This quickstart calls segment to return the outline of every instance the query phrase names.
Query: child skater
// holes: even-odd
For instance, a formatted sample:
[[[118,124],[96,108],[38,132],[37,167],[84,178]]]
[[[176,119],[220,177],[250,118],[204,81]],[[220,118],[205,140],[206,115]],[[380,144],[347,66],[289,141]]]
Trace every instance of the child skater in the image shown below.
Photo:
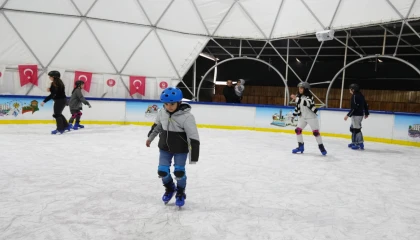
[[[351,100],[351,108],[348,114],[344,118],[345,121],[347,121],[348,117],[351,117],[351,122],[350,131],[352,134],[352,143],[347,146],[355,150],[359,149],[364,150],[364,142],[363,135],[361,131],[362,125],[361,125],[363,118],[367,118],[369,114],[368,105],[363,95],[360,91],[360,87],[356,84],[352,84],[349,86],[349,90],[352,95]]]
[[[70,109],[70,112],[72,115],[69,121],[70,128],[73,128],[74,130],[78,130],[78,128],[84,128],[84,126],[80,124],[80,119],[82,115],[82,103],[89,106],[90,109],[91,107],[90,103],[84,98],[84,97],[81,90],[84,86],[84,82],[80,80],[77,80],[75,84],[75,88],[73,89],[71,97],[68,104]],[[76,118],[76,123],[73,127],[73,123]]]
[[[316,112],[318,110],[315,106],[314,100],[312,95],[309,91],[310,87],[309,83],[305,82],[298,83],[299,92],[297,96],[291,95],[292,98],[296,100],[296,106],[294,111],[293,116],[298,116],[298,122],[297,127],[295,131],[297,135],[298,147],[292,150],[292,153],[304,152],[304,144],[303,140],[302,131],[308,123],[311,128],[317,142],[320,150],[323,155],[328,154],[324,147],[321,136],[319,130],[319,123]]]
[[[168,87],[161,94],[160,100],[164,103],[164,109],[158,112],[155,123],[152,127],[153,130],[146,141],[146,146],[149,147],[154,138],[159,134],[160,139],[158,145],[160,153],[158,170],[157,172],[162,181],[165,191],[162,199],[166,205],[176,192],[176,205],[180,207],[184,205],[186,197],[185,191],[187,178],[185,168],[187,158],[190,149],[190,164],[196,164],[199,158],[199,151],[200,145],[199,136],[194,116],[190,113],[191,107],[189,104],[181,102],[183,96],[180,88]],[[177,183],[176,187],[171,176],[170,169],[173,157],[174,161],[174,173]]]
[[[70,127],[66,119],[62,113],[66,105],[65,85],[64,84],[60,77],[61,77],[60,72],[56,71],[50,71],[48,74],[49,78],[51,81],[51,85],[49,89],[50,95],[45,98],[41,104],[43,107],[45,103],[52,99],[54,100],[54,105],[53,109],[54,113],[53,116],[56,121],[56,130],[51,131],[51,134],[56,134],[58,133],[63,134],[65,130],[70,131]]]

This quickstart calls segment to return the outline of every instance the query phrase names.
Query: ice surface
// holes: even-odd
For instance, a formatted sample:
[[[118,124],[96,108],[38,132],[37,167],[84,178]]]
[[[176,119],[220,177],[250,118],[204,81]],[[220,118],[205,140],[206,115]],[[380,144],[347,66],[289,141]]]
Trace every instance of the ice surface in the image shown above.
[[[164,189],[157,175],[158,155],[157,138],[149,149],[144,146],[149,127],[127,126],[92,126],[58,136],[50,135],[53,125],[0,125],[0,239],[58,239],[62,240],[73,239],[166,239],[192,240],[201,239],[312,239],[369,239],[394,240],[403,239],[420,240],[420,148],[415,148],[367,142],[365,151],[355,151],[347,148],[348,139],[323,138],[328,156],[320,155],[313,136],[304,135],[306,150],[304,154],[292,155],[291,151],[296,145],[295,136],[287,134],[206,129],[199,129],[201,140],[201,155],[198,165],[187,165],[188,180],[186,205],[180,210],[174,205],[174,198],[166,207],[161,200]]]

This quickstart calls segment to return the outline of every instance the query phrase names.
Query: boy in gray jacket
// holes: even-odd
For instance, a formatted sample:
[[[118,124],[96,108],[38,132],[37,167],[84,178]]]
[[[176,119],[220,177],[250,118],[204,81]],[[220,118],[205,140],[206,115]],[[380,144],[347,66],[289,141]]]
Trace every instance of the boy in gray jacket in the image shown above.
[[[164,104],[164,108],[158,112],[155,122],[152,127],[152,132],[150,133],[145,145],[149,148],[151,143],[158,134],[160,138],[158,145],[160,151],[158,171],[158,175],[162,180],[165,190],[162,199],[166,205],[176,192],[176,205],[180,207],[184,205],[186,197],[185,191],[187,178],[185,168],[188,153],[190,153],[190,164],[194,164],[198,162],[200,144],[198,131],[194,116],[190,113],[191,107],[189,104],[181,102],[183,97],[180,88],[169,87],[162,92],[160,99]],[[176,187],[171,176],[170,169],[172,158],[174,158],[174,173],[177,183]]]
[[[90,109],[92,107],[91,106],[89,102],[85,99],[81,91],[82,90],[84,86],[84,82],[80,80],[79,80],[74,84],[76,85],[72,92],[72,94],[68,104],[70,111],[72,115],[70,119],[69,120],[69,128],[74,128],[72,129],[77,130],[79,128],[84,128],[84,126],[80,124],[80,119],[82,115],[82,103],[89,106]],[[73,127],[73,123],[76,118],[76,123]]]

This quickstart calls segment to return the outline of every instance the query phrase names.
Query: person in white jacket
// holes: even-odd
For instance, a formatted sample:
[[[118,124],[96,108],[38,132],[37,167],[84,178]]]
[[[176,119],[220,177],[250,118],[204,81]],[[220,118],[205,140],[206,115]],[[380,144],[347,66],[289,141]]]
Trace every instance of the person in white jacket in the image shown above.
[[[292,99],[296,100],[296,106],[294,111],[293,116],[298,116],[298,123],[295,131],[297,135],[298,147],[292,150],[292,153],[304,152],[304,145],[302,133],[303,129],[309,124],[315,137],[318,144],[320,150],[323,155],[326,155],[327,153],[323,144],[321,136],[319,130],[319,122],[316,114],[318,109],[315,106],[314,99],[310,91],[309,92],[310,86],[308,82],[302,82],[298,84],[299,91],[298,95],[291,95]]]

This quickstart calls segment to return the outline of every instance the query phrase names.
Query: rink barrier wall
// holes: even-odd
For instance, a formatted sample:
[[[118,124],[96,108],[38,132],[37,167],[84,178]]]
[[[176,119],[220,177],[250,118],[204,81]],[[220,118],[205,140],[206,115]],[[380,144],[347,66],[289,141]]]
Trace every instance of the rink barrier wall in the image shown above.
[[[241,104],[213,103],[189,102],[192,107],[192,112],[195,116],[198,127],[203,128],[234,130],[249,130],[267,132],[276,132],[290,134],[294,134],[296,121],[292,122],[286,117],[293,111],[293,107],[288,106]],[[154,121],[156,111],[162,107],[161,103],[155,100],[120,99],[86,98],[91,104],[93,108],[83,107],[82,124],[121,125],[130,125],[151,126]],[[380,142],[385,143],[420,147],[420,114],[379,111],[370,111],[370,116],[362,122],[362,130],[366,141]],[[0,95],[0,124],[55,124],[53,117],[53,101],[49,101],[42,107],[38,104],[43,101],[44,96],[32,96]],[[345,138],[350,139],[350,133],[349,128],[352,119],[343,120],[349,109],[321,109],[317,112],[320,123],[320,131],[322,136]],[[303,135],[311,136],[312,132],[309,126],[304,129]],[[67,106],[63,112],[66,118],[70,118],[70,112]],[[284,118],[279,120],[281,114]],[[412,130],[408,131],[411,125]]]

